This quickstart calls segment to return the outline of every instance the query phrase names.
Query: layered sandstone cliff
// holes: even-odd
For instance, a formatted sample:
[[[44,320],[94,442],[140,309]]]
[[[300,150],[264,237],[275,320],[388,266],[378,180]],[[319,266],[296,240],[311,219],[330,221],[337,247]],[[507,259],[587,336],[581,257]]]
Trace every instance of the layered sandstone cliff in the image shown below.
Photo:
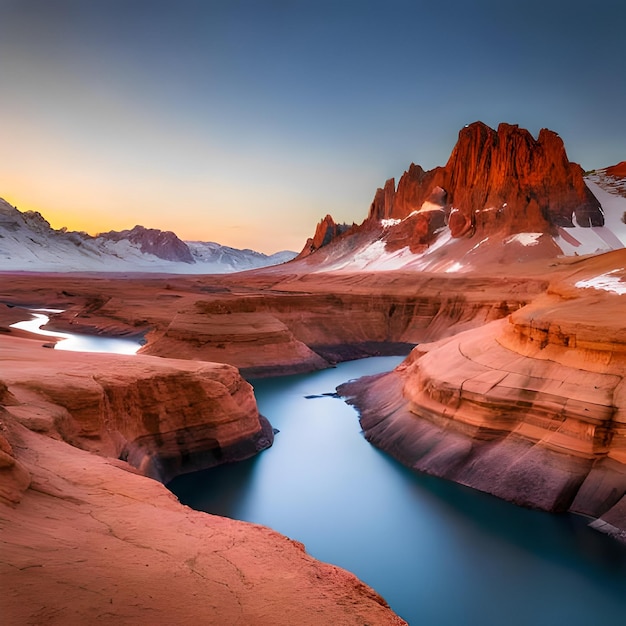
[[[0,381],[4,390],[3,403],[8,413],[25,426],[97,454],[126,460],[144,474],[165,482],[180,473],[192,471],[230,460],[244,459],[272,444],[272,429],[259,415],[251,386],[243,380],[235,368],[226,364],[160,359],[151,357],[62,352],[42,348],[40,341],[2,336]]]
[[[296,338],[285,324],[273,314],[263,311],[239,310],[238,301],[230,301],[220,308],[213,303],[199,301],[189,309],[178,312],[163,333],[152,338],[147,346],[141,349],[142,353],[168,357],[222,362],[234,365],[247,377],[267,376],[318,370],[329,366],[325,360]]]
[[[48,306],[67,310],[51,317],[50,330],[113,334],[127,336],[141,332],[147,342],[141,353],[169,358],[214,361],[231,364],[241,369],[246,377],[253,377],[311,371],[338,361],[370,355],[405,353],[409,344],[431,340],[483,324],[506,315],[527,303],[547,286],[544,276],[485,275],[479,276],[440,275],[410,272],[378,273],[312,273],[298,275],[284,270],[224,277],[172,278],[151,280],[135,278],[123,279],[49,275],[43,281],[35,275],[4,276],[5,300],[31,306]],[[16,308],[11,308],[11,321],[17,321]]]
[[[504,319],[432,344],[419,345],[398,369],[373,381],[359,381],[342,389],[359,408],[366,437],[414,469],[438,475],[518,503],[553,511],[571,510],[607,520],[604,528],[626,538],[625,494],[626,486],[626,333],[619,315],[626,293],[626,252],[618,251],[577,265],[569,278],[554,283],[547,293]]]

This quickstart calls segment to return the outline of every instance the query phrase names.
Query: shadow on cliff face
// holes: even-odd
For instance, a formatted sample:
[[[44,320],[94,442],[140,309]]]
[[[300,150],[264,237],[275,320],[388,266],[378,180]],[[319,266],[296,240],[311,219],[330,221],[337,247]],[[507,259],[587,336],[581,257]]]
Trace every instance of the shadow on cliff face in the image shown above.
[[[143,473],[164,483],[179,475],[210,469],[221,464],[243,462],[255,456],[259,452],[273,445],[274,431],[268,420],[259,414],[261,430],[253,436],[227,446],[221,446],[218,440],[210,436],[216,430],[210,425],[203,425],[190,428],[183,428],[168,432],[142,436],[127,445],[120,456],[121,460],[127,460],[133,466],[142,468]]]
[[[176,495],[180,502],[197,510],[207,511],[213,514],[236,519],[245,519],[243,508],[254,488],[254,478],[255,468],[259,460],[258,455],[239,462],[224,464],[183,476],[177,476],[165,486]],[[211,485],[220,485],[219,491],[212,490]]]

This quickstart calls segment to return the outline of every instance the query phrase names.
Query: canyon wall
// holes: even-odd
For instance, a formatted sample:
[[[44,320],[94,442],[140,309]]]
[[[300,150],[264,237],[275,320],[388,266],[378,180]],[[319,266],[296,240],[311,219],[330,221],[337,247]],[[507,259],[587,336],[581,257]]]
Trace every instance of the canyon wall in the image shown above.
[[[152,279],[126,279],[47,276],[44,282],[35,275],[7,276],[5,284],[12,294],[3,296],[6,302],[26,306],[47,306],[66,310],[51,317],[50,329],[66,331],[113,334],[120,336],[145,336],[146,344],[141,350],[143,354],[172,358],[222,362],[237,366],[247,378],[312,371],[346,359],[379,354],[407,353],[409,345],[450,335],[507,315],[530,301],[548,286],[543,275],[500,275],[488,272],[480,276],[443,275],[409,272],[373,273],[317,273],[294,275],[283,270],[216,277]]]
[[[208,467],[223,462],[244,459],[271,445],[273,437],[271,426],[259,415],[251,386],[243,380],[235,368],[225,364],[163,359],[148,357],[66,352],[47,350],[38,341],[9,337],[0,338],[2,349],[2,370],[0,374],[6,411],[28,428],[59,438],[77,447],[102,455],[126,460],[143,474],[165,482],[178,474]]]
[[[454,333],[501,317],[520,307],[545,285],[541,279],[449,278],[444,286],[440,277],[408,274],[388,276],[318,274],[283,280],[272,289],[256,292],[217,294],[179,310],[165,329],[151,333],[142,353],[169,357],[217,360],[235,365],[247,376],[263,376],[311,371],[342,360],[372,355],[406,352],[410,344]]]
[[[341,389],[359,409],[366,438],[413,468],[441,476],[523,505],[554,511],[572,511],[600,518],[603,529],[626,539],[625,491],[626,486],[626,332],[616,310],[626,296],[625,253],[620,251],[582,263],[569,279],[553,283],[547,293],[503,319],[431,344],[419,345],[396,371],[376,379],[353,382]],[[594,287],[605,274],[612,278],[615,289]]]

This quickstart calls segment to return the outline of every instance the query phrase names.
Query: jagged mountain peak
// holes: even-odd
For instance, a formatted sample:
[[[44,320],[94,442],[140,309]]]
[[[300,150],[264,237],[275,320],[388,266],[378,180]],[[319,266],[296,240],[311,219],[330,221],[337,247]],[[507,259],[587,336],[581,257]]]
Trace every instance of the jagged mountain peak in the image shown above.
[[[157,229],[149,228],[139,225],[135,225],[132,229],[119,231],[111,231],[104,233],[100,233],[97,237],[112,241],[116,241],[127,240],[138,245],[140,250],[147,254],[151,254],[157,257],[168,261],[188,263],[196,263],[188,246],[171,231],[164,231]]]
[[[604,228],[606,211],[597,196],[600,192],[585,180],[582,168],[568,159],[563,141],[556,132],[543,128],[536,137],[518,125],[502,123],[495,130],[482,122],[474,122],[461,129],[455,146],[446,164],[428,171],[412,163],[396,184],[393,177],[377,190],[365,221],[343,232],[339,242],[334,236],[310,262],[331,267],[373,267],[392,255],[388,268],[412,264],[421,268],[430,267],[445,271],[456,271],[460,265],[459,258],[469,255],[475,259],[482,254],[492,262],[509,262],[539,255],[553,257],[565,252],[573,254],[622,247],[622,240],[609,228]],[[621,232],[621,227],[611,216],[611,224]],[[300,257],[311,253],[309,242]],[[416,257],[433,261],[427,263],[417,262]]]

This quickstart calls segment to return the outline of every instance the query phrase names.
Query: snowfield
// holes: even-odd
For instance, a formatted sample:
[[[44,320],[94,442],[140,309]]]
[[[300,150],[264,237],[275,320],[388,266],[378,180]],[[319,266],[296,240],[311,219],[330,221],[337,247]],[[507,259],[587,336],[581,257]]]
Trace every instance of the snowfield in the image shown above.
[[[607,291],[622,295],[626,294],[626,282],[622,281],[619,276],[613,276],[618,272],[623,272],[625,268],[619,268],[594,277],[576,282],[574,286],[581,289],[594,288],[592,289]]]
[[[141,250],[140,245],[127,239],[113,240],[102,237],[92,237],[84,233],[53,229],[39,213],[21,212],[0,198],[0,271],[69,272],[77,271],[170,273],[189,274],[219,274],[252,269],[282,263],[295,257],[297,253],[286,251],[269,256],[252,250],[240,250],[210,242],[185,242],[194,262],[172,261]]]

